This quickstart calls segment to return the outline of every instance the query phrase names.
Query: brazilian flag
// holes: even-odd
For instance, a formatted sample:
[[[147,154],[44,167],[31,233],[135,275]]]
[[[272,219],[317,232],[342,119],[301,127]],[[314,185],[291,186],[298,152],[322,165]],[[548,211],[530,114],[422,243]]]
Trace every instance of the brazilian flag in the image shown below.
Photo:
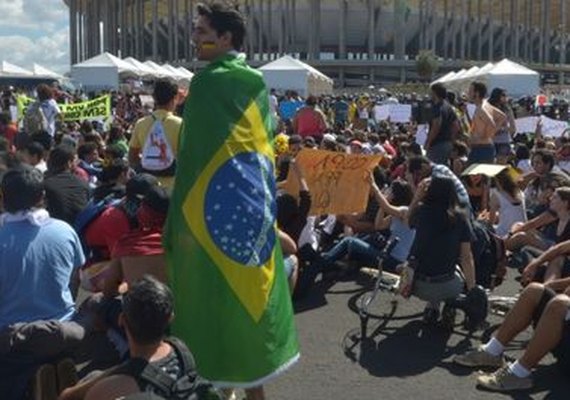
[[[169,275],[175,298],[176,314],[173,327],[174,334],[186,341],[195,357],[199,374],[215,383],[237,387],[256,386],[294,363],[299,356],[291,302],[281,251],[276,231],[276,193],[273,150],[271,144],[271,117],[268,94],[260,73],[248,67],[242,55],[228,54],[216,60],[193,78],[185,110],[183,130],[180,141],[176,179],[164,239],[169,266]]]

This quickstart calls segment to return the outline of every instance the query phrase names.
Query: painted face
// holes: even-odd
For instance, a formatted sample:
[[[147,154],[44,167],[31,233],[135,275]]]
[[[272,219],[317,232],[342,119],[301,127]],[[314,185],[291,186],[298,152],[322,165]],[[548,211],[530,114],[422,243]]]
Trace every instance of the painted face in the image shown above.
[[[195,21],[191,38],[196,50],[198,60],[211,61],[226,52],[226,50],[223,46],[223,42],[221,37],[217,33],[210,25],[209,19],[204,16],[199,16]]]

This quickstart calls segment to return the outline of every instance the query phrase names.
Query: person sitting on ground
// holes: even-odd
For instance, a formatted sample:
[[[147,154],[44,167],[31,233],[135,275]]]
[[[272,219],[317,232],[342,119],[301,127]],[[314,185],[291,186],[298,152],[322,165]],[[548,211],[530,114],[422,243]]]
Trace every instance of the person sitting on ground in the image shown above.
[[[30,142],[25,148],[22,152],[22,161],[27,164],[39,170],[43,175],[47,170],[47,165],[45,159],[46,150],[41,143],[35,142]]]
[[[288,279],[289,288],[292,295],[297,281],[298,273],[298,259],[296,255],[297,251],[297,246],[293,239],[288,235],[284,232],[278,229],[278,233],[282,250],[283,251],[285,272]]]
[[[423,180],[418,187],[411,208],[409,220],[410,227],[415,228],[416,233],[410,256],[415,261],[410,265],[415,269],[413,295],[428,303],[424,311],[424,322],[428,324],[434,324],[439,318],[441,302],[453,300],[463,293],[465,287],[468,292],[475,287],[475,269],[471,246],[474,236],[468,217],[458,206],[457,193],[454,181],[448,178],[434,177]],[[443,311],[442,323],[446,325],[453,325],[454,310],[446,304]],[[459,263],[462,273],[457,269]]]
[[[189,398],[194,394],[198,400],[212,400],[221,399],[217,392],[196,373],[192,355],[182,341],[175,338],[166,338],[166,333],[174,315],[174,300],[170,288],[151,276],[145,276],[132,284],[122,301],[123,309],[119,317],[121,325],[126,333],[130,355],[130,359],[121,364],[65,390],[60,397],[61,400],[83,399],[88,400],[115,399],[139,393],[159,396],[166,399]]]
[[[454,362],[460,365],[472,368],[499,368],[494,373],[478,375],[477,384],[485,389],[500,392],[531,389],[533,385],[531,374],[532,369],[550,352],[556,357],[563,373],[567,374],[570,370],[570,348],[568,339],[570,334],[570,322],[568,318],[570,310],[570,290],[568,290],[570,279],[563,279],[544,285],[536,283],[531,284],[523,291],[515,305],[507,315],[496,333],[488,342],[477,349],[455,357]],[[526,330],[532,323],[535,329],[532,339],[528,343],[522,356],[514,362],[507,364],[503,355],[506,346],[520,333]],[[560,292],[566,291],[565,294],[556,295],[554,288]]]
[[[46,194],[46,198],[47,210],[53,218],[61,219],[70,224],[73,225],[79,212],[84,209],[88,202],[90,195],[90,191],[88,185],[83,181],[72,173],[75,165],[75,153],[73,149],[64,145],[59,145],[51,151],[48,161],[48,169],[44,183]]]
[[[491,189],[489,204],[489,222],[495,226],[496,234],[501,237],[506,237],[510,232],[512,227],[517,223],[523,223],[527,221],[524,193],[520,190],[510,172],[509,169],[505,169],[493,178],[497,187]]]
[[[137,213],[138,227],[121,237],[116,243],[111,253],[111,261],[105,282],[104,293],[105,297],[112,298],[119,294],[119,288],[124,281],[128,286],[145,275],[151,275],[162,282],[167,282],[167,269],[162,242],[162,229],[166,220],[169,204],[169,196],[164,188],[156,186],[148,190]]]
[[[42,172],[28,166],[22,166],[8,171],[2,179],[1,190],[4,213],[0,218],[0,269],[0,347],[0,391],[4,398],[21,398],[34,367],[63,355],[85,338],[86,326],[75,321],[75,305],[70,288],[70,283],[85,260],[79,239],[73,229],[66,223],[51,216],[43,207],[44,196],[43,177]]]

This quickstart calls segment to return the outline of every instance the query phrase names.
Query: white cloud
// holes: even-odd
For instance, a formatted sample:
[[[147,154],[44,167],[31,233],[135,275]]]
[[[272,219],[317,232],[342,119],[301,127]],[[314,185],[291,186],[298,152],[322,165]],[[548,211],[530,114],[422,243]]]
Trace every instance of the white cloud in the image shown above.
[[[59,72],[66,72],[69,68],[69,34],[68,9],[62,0],[0,0],[0,59],[17,64],[25,68],[30,68],[34,62]]]

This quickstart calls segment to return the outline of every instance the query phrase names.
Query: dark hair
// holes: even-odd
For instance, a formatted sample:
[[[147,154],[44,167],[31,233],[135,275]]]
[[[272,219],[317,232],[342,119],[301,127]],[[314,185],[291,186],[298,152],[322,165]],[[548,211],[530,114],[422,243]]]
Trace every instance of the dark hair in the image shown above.
[[[125,155],[125,151],[120,146],[116,144],[112,144],[112,145],[107,146],[104,151],[105,156],[109,156],[112,159],[123,159]]]
[[[317,104],[317,100],[315,96],[308,96],[305,102],[307,106],[315,106]]]
[[[555,158],[553,153],[547,150],[541,149],[537,150],[536,150],[532,156],[532,158],[539,157],[541,158],[541,161],[549,166],[549,171],[552,170],[555,164]]]
[[[290,224],[290,222],[299,216],[300,214],[299,206],[295,197],[289,194],[285,193],[277,197],[276,201],[277,209],[277,223],[279,228],[282,229]]]
[[[402,180],[396,180],[391,183],[390,189],[392,194],[392,199],[391,204],[397,207],[410,205],[414,195],[413,191],[410,185],[406,182]]]
[[[88,142],[78,147],[77,152],[78,157],[83,160],[90,154],[94,151],[98,150],[98,147],[96,143],[92,142]]]
[[[69,146],[65,145],[58,145],[51,151],[48,160],[48,171],[51,173],[60,173],[66,171],[69,163],[73,161],[75,157],[75,153],[74,149]]]
[[[439,83],[436,83],[431,86],[431,90],[439,99],[443,100],[447,98],[447,90],[443,84]]]
[[[20,211],[28,210],[39,205],[43,197],[44,192],[43,179],[43,174],[37,169],[27,166],[20,166],[20,167],[7,171],[4,175],[2,180],[1,187],[3,198],[3,204],[5,211],[12,213]]]
[[[37,95],[39,100],[42,101],[48,100],[52,98],[53,98],[53,91],[51,87],[46,84],[39,84],[36,88]]]
[[[151,209],[161,214],[166,215],[170,204],[170,198],[166,189],[160,186],[154,186],[149,189],[144,198],[142,202]]]
[[[481,82],[472,82],[471,85],[473,88],[474,92],[478,94],[480,98],[485,98],[487,94],[487,88],[485,84]]]
[[[157,106],[164,106],[171,102],[175,97],[178,93],[178,86],[174,83],[167,80],[159,80],[154,84],[153,97]]]
[[[242,14],[236,9],[220,3],[215,3],[209,6],[201,3],[197,7],[197,12],[199,16],[205,17],[208,19],[210,27],[217,32],[218,37],[229,32],[232,36],[232,45],[235,50],[240,50],[243,46],[244,39],[246,34],[246,23]]]
[[[528,147],[524,144],[518,144],[516,147],[515,153],[516,155],[516,159],[519,160],[530,159],[530,151]]]
[[[30,156],[36,156],[40,158],[43,158],[46,150],[42,144],[34,141],[26,145],[25,150]]]
[[[489,97],[488,102],[493,106],[501,110],[503,110],[504,109],[504,105],[500,101],[502,96],[507,94],[506,93],[505,89],[499,88],[494,88],[491,93]]]
[[[509,194],[509,195],[515,199],[518,198],[519,189],[516,182],[511,175],[508,169],[505,169],[495,176],[495,179],[499,187]]]
[[[123,298],[123,313],[127,329],[134,341],[138,344],[147,345],[154,344],[162,340],[166,333],[174,310],[174,301],[172,293],[168,287],[152,276],[146,275],[130,286],[128,291]]]
[[[451,228],[455,222],[457,214],[458,197],[454,183],[452,179],[445,177],[432,177],[431,181],[423,203],[424,205],[429,207],[436,214],[440,213],[443,217],[442,226],[445,230]]]
[[[409,173],[413,173],[418,171],[422,169],[422,165],[428,164],[427,165],[431,164],[430,160],[427,157],[423,156],[413,156],[415,157],[411,157],[408,161],[408,171]]]
[[[11,121],[11,116],[9,112],[7,111],[3,111],[1,112],[0,113],[0,123],[6,125],[10,123]]]
[[[462,141],[455,141],[453,144],[453,149],[457,154],[457,156],[462,157],[466,157],[469,153],[469,149],[466,143]]]
[[[122,139],[124,139],[124,130],[121,126],[117,125],[113,125],[110,129],[108,139],[109,144],[112,144]]]
[[[117,180],[123,173],[127,173],[129,171],[129,167],[128,162],[122,159],[114,159],[110,164],[104,167],[100,175],[100,182],[104,183],[109,183],[116,182]]]

